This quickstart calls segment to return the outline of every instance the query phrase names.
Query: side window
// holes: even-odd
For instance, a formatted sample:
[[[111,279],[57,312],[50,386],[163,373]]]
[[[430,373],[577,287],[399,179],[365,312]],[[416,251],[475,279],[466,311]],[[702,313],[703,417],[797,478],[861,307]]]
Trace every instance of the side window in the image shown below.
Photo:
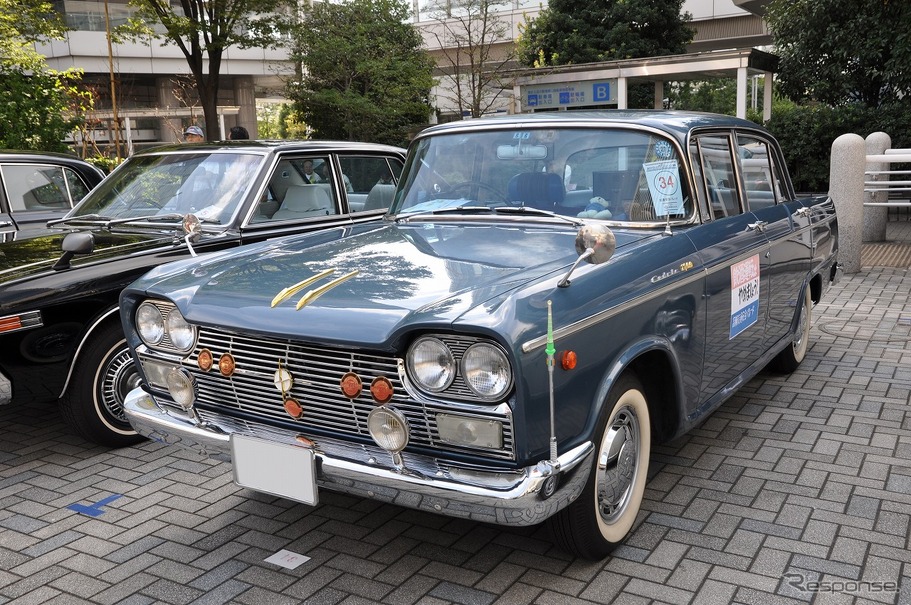
[[[69,189],[72,204],[78,202],[88,193],[89,189],[87,185],[82,180],[75,171],[69,168],[64,168],[63,170]]]
[[[397,182],[402,170],[402,162],[396,158],[392,158],[372,156],[358,156],[352,155],[339,158],[348,199],[349,206],[352,212],[384,210],[389,208],[392,203]]]
[[[732,153],[729,136],[721,135],[703,135],[698,138],[701,164],[711,215],[716,219],[742,214],[738,198]]]
[[[767,142],[749,135],[739,134],[737,139],[738,143],[738,156],[743,177],[746,202],[749,209],[755,210],[775,205],[777,201],[781,199],[781,181],[771,157],[771,151]]]
[[[71,205],[65,179],[61,168],[52,166],[20,165],[9,164],[2,166],[3,178],[11,210],[16,211],[69,209]]]
[[[338,205],[331,183],[332,175],[329,158],[325,156],[284,158],[278,162],[254,216],[252,222],[261,222],[271,220],[295,220],[316,218],[339,214]]]

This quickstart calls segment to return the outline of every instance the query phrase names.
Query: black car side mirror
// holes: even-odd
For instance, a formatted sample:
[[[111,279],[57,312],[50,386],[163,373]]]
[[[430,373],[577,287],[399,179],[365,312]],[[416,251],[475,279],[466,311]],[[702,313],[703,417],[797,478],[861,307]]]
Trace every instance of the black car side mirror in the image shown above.
[[[56,263],[51,267],[55,270],[62,270],[70,267],[70,261],[75,254],[91,254],[94,250],[94,238],[93,234],[84,232],[71,232],[65,236],[61,245],[63,253]]]

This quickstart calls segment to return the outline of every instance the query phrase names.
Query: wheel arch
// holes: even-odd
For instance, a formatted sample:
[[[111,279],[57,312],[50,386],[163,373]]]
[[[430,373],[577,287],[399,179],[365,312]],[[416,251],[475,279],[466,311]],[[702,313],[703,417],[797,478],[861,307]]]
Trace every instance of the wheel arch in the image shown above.
[[[116,321],[119,325],[119,307],[113,307],[101,313],[89,326],[83,333],[78,345],[70,361],[65,382],[58,397],[62,398],[67,392],[71,383],[74,369],[80,358],[89,339],[103,327],[107,326]]]
[[[597,395],[598,401],[596,412],[592,417],[593,426],[597,426],[598,417],[604,412],[603,405],[613,387],[625,373],[632,373],[637,376],[643,388],[652,421],[652,436],[655,443],[660,443],[676,435],[679,429],[684,408],[682,375],[671,343],[664,339],[654,337],[639,342],[624,353],[608,370]]]

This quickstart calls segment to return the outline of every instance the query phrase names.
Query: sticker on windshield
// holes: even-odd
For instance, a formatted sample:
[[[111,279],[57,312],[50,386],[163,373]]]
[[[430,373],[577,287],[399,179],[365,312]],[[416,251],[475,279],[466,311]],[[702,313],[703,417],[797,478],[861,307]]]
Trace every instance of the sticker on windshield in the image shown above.
[[[657,216],[667,216],[673,214],[684,214],[682,191],[679,175],[679,168],[677,160],[664,160],[644,163],[643,166],[649,190]]]
[[[729,339],[733,339],[743,331],[758,321],[759,313],[760,267],[759,254],[731,266],[731,308],[730,331]]]

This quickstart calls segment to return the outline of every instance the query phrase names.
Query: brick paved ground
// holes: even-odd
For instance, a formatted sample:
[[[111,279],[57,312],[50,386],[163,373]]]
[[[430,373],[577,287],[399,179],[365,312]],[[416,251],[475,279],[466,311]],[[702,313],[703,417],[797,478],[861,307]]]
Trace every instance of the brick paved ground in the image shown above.
[[[501,604],[628,603],[911,603],[911,556],[908,539],[911,516],[911,275],[905,269],[867,269],[844,279],[828,299],[815,308],[811,348],[802,366],[790,377],[762,373],[690,435],[656,448],[641,522],[626,544],[601,563],[575,560],[552,548],[542,530],[506,530],[326,493],[315,509],[234,487],[227,466],[150,443],[114,451],[93,447],[68,433],[51,407],[0,408],[0,603],[277,603]],[[292,571],[263,560],[284,548],[311,558]],[[68,509],[72,504],[96,505],[97,518]]]

